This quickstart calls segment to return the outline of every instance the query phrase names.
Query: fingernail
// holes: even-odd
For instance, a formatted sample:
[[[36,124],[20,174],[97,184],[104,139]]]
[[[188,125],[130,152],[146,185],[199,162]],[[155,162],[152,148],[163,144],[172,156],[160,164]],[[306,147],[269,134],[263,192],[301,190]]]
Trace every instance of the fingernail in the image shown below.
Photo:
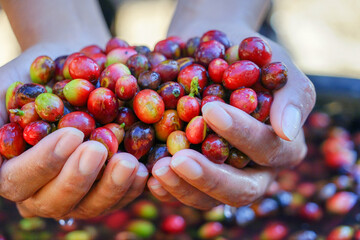
[[[208,121],[214,125],[220,130],[226,130],[232,126],[232,119],[230,115],[218,104],[214,102],[208,102],[210,103],[206,103],[202,108],[202,111],[203,115],[206,119]]]
[[[137,172],[137,176],[142,177],[147,177],[148,175],[148,171],[146,167],[142,164],[140,164]]]
[[[107,151],[105,147],[101,144],[92,144],[88,149],[81,154],[79,165],[79,171],[84,175],[88,175],[92,174],[99,168],[103,161],[106,156]]]
[[[180,178],[174,173],[166,174],[168,173],[170,169],[168,166],[165,166],[160,168],[156,170],[155,170],[154,174],[157,176],[161,177],[162,181],[166,183],[166,185],[173,187],[177,186],[179,184],[180,180]],[[165,176],[163,175],[168,174]]]
[[[189,179],[192,180],[198,179],[199,178],[203,175],[203,171],[201,166],[195,161],[190,158],[189,158],[182,156],[178,156],[180,157],[176,157],[171,160],[171,166],[177,170],[179,172]]]
[[[155,185],[152,185],[150,186],[153,191],[158,195],[161,196],[165,196],[167,193],[167,191],[159,184]]]
[[[135,161],[130,160],[126,159],[128,160],[123,159],[125,160],[120,160],[113,169],[111,177],[115,184],[120,185],[121,185],[129,178],[136,167],[136,165]]]
[[[293,105],[288,105],[285,109],[283,113],[282,127],[283,131],[286,136],[290,141],[294,139],[296,137],[299,132],[301,121],[301,114],[299,109]]]
[[[74,143],[77,142],[81,143],[84,139],[84,135],[81,131],[74,128],[68,130],[62,135],[60,139],[57,143],[54,150],[54,154],[57,156],[62,157],[66,157],[70,155],[74,150]]]

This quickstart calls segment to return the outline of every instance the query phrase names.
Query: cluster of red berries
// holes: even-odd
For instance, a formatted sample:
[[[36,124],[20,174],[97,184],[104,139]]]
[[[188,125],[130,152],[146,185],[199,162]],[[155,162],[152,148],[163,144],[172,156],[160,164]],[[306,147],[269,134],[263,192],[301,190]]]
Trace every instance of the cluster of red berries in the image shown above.
[[[159,158],[175,154],[179,150],[190,148],[198,149],[213,162],[218,163],[228,162],[235,167],[242,168],[249,162],[247,156],[229,145],[227,141],[215,133],[209,128],[201,115],[201,109],[206,103],[216,101],[227,103],[251,115],[258,120],[265,123],[268,119],[273,98],[272,92],[284,86],[287,81],[287,68],[282,62],[271,62],[272,54],[269,44],[259,37],[250,37],[245,39],[238,45],[231,46],[229,39],[222,31],[213,30],[207,32],[201,37],[190,38],[186,43],[178,37],[170,37],[157,43],[153,51],[144,46],[130,46],[124,41],[118,38],[113,38],[108,41],[105,50],[95,45],[90,45],[71,55],[58,57],[53,61],[49,56],[39,56],[32,63],[30,69],[31,83],[14,82],[8,89],[6,96],[6,105],[10,122],[0,129],[0,152],[5,158],[9,159],[22,153],[30,145],[34,145],[47,135],[59,128],[74,127],[82,131],[87,139],[99,141],[105,145],[108,151],[108,158],[120,150],[130,153],[138,159],[147,158],[149,169]]]

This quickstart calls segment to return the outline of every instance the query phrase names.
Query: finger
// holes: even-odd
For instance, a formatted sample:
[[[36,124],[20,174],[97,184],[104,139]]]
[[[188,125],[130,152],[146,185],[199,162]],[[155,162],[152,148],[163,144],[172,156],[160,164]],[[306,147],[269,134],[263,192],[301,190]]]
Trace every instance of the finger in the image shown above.
[[[46,185],[30,198],[21,203],[28,209],[30,209],[35,215],[43,217],[61,218],[71,211],[87,193],[95,180],[107,157],[107,151],[103,144],[95,141],[87,141],[79,146],[69,158],[58,176]]]
[[[24,204],[18,203],[16,205],[20,215],[24,218],[27,218],[36,217],[36,216],[33,212],[26,208]]]
[[[69,157],[82,142],[85,135],[80,131],[74,128],[64,128],[58,130],[44,138],[37,144],[19,156],[7,161],[4,161],[0,169],[0,192],[2,196],[16,202],[21,201],[28,198],[57,175],[61,170],[66,161]]]
[[[86,196],[76,207],[70,214],[71,217],[76,218],[82,218],[84,219],[98,216],[99,215],[112,207],[124,196],[134,180],[139,166],[138,160],[133,156],[127,153],[120,153],[114,155],[110,160],[107,165],[101,179],[91,190]]]
[[[274,93],[274,100],[271,107],[270,116],[271,123],[277,135],[286,140],[293,140],[297,136],[309,114],[313,108],[316,100],[316,95],[313,83],[294,65],[289,57],[283,50],[273,49],[274,54],[272,60],[273,61],[282,61],[288,66],[288,80],[286,85],[282,88]]]
[[[170,164],[171,158],[167,157],[157,161],[152,170],[153,176],[159,181],[163,188],[181,202],[189,206],[197,208],[203,210],[207,210],[212,208],[220,204],[220,202],[207,195],[207,194],[198,190],[198,189],[182,179],[170,168]]]
[[[144,164],[140,163],[139,166],[136,176],[132,184],[122,199],[115,205],[110,209],[111,211],[117,209],[119,209],[127,205],[143,193],[148,177],[148,171]]]
[[[204,105],[202,109],[204,119],[213,130],[227,140],[232,145],[247,155],[258,164],[265,166],[281,167],[284,166],[289,167],[298,164],[305,156],[307,149],[302,131],[293,141],[289,142],[278,137],[271,127],[255,119],[251,116],[240,110],[224,103],[216,102],[211,102]]]
[[[161,184],[156,178],[152,177],[150,177],[147,183],[148,187],[150,191],[153,195],[155,197],[159,200],[163,202],[171,202],[176,200],[170,193],[163,188]]]
[[[271,168],[260,167],[256,168],[246,168],[242,170],[234,168],[226,164],[216,164],[210,161],[204,156],[198,152],[193,150],[183,150],[176,153],[171,160],[171,169],[184,180],[201,191],[223,203],[237,207],[249,204],[263,195],[275,176],[275,170]]]

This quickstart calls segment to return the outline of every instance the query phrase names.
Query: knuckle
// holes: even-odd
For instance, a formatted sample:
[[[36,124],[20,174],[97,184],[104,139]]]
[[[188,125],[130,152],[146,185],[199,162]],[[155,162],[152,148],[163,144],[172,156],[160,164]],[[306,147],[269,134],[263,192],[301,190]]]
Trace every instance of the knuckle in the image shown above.
[[[234,203],[232,205],[236,207],[240,207],[246,205],[247,205],[255,201],[261,195],[260,188],[259,184],[255,181],[248,182],[246,190],[241,192],[236,195],[236,200],[235,198],[232,202]]]

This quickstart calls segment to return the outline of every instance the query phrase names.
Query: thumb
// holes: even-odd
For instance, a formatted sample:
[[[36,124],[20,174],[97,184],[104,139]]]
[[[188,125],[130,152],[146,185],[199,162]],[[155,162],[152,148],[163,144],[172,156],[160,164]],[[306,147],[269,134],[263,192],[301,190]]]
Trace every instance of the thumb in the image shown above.
[[[274,100],[271,107],[270,116],[271,125],[278,136],[285,140],[293,141],[300,131],[304,123],[315,104],[316,97],[315,90],[313,83],[299,70],[290,62],[287,62],[288,70],[288,82],[283,88],[275,92],[274,96]]]

